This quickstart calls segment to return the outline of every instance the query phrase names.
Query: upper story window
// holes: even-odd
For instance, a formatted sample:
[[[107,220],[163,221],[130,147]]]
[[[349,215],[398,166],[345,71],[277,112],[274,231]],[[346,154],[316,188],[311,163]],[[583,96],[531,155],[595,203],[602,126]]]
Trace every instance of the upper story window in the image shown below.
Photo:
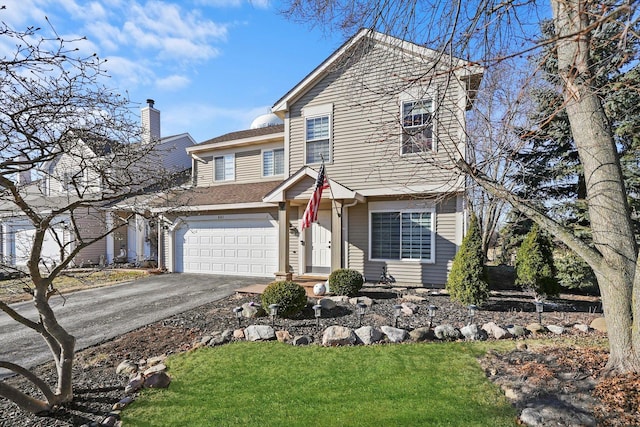
[[[214,181],[227,181],[235,179],[235,158],[233,154],[226,154],[228,155],[214,157]]]
[[[322,161],[331,162],[330,155],[331,150],[330,139],[330,115],[326,115],[322,116],[306,118],[306,164],[321,163]]]
[[[402,143],[401,154],[417,153],[432,150],[433,148],[433,101],[429,99],[402,101]]]
[[[275,149],[271,150],[266,150],[262,152],[263,158],[263,176],[268,177],[266,176],[283,175],[284,173],[284,149]]]

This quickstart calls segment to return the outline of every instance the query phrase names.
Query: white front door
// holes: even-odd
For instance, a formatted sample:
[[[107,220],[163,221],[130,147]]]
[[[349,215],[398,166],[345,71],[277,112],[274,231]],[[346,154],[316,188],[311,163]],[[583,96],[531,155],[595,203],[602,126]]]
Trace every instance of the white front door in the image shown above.
[[[312,223],[310,232],[311,234],[311,249],[308,253],[307,272],[320,273],[326,274],[330,273],[331,267],[331,210],[319,210],[317,222]]]

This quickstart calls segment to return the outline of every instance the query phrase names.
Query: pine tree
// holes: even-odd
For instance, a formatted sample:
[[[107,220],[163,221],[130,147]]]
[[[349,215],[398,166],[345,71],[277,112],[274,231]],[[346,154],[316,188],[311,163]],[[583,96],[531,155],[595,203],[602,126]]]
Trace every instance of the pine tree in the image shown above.
[[[472,214],[469,227],[467,234],[463,240],[459,250],[454,258],[452,267],[447,281],[446,288],[450,294],[451,300],[460,302],[465,305],[470,304],[482,305],[489,298],[489,287],[485,278],[484,257],[482,249],[481,236],[476,215]]]
[[[556,271],[553,259],[553,250],[551,241],[547,234],[541,231],[536,223],[526,236],[517,252],[516,259],[516,285],[524,289],[531,290],[538,296],[556,296],[559,292],[559,286],[556,277]]]

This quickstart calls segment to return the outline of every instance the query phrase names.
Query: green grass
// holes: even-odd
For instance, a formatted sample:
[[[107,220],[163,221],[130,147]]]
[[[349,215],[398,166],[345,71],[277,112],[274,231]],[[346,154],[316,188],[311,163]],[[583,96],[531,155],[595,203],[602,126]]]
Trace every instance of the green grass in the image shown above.
[[[318,346],[298,347],[277,343],[250,343],[242,342],[214,348],[205,348],[170,358],[168,364],[173,381],[167,390],[145,390],[132,406],[121,414],[125,426],[371,426],[515,426],[516,413],[496,386],[487,380],[476,360],[489,348],[487,343],[471,343],[385,345],[327,348]]]

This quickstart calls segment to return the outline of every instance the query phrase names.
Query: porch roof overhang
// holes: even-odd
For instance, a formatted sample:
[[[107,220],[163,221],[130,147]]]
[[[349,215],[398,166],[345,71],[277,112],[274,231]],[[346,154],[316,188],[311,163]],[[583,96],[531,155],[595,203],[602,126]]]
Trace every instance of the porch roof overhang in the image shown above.
[[[305,178],[310,178],[315,182],[319,172],[309,167],[304,167],[284,181],[263,198],[263,202],[268,203],[275,203],[287,201],[286,192]],[[356,200],[360,202],[366,201],[366,197],[359,193],[346,187],[339,183],[329,178],[330,191],[325,191],[324,195],[334,199],[341,199]]]

